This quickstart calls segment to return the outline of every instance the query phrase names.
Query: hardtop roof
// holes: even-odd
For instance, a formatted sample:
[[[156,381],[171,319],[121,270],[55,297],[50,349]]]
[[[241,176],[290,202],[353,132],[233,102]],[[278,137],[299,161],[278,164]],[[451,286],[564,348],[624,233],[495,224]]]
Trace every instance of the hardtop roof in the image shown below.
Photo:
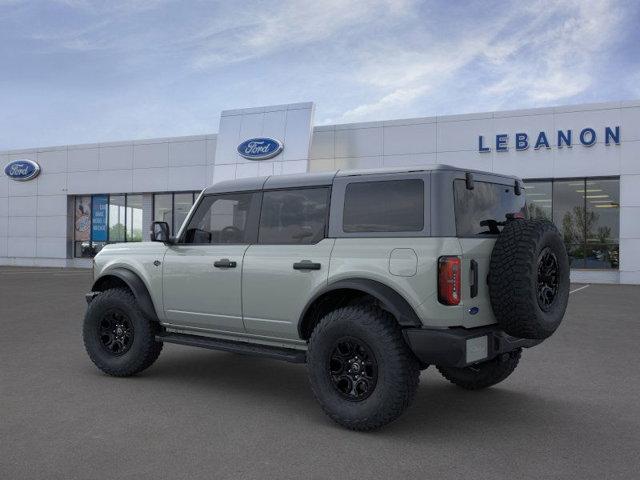
[[[344,177],[370,175],[430,171],[451,171],[468,172],[515,180],[519,177],[478,170],[468,169],[442,164],[430,164],[418,166],[346,170],[338,170],[315,173],[306,173],[245,178],[224,181],[218,182],[204,190],[204,194],[245,191],[252,191],[264,189],[273,189],[320,186],[331,186],[335,177]]]

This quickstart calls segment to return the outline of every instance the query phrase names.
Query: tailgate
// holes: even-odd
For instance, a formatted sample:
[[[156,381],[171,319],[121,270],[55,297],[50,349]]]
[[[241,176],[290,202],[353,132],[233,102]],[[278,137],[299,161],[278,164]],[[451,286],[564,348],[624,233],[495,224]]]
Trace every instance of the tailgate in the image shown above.
[[[462,252],[461,281],[461,304],[464,308],[463,317],[463,324],[466,328],[492,324],[496,322],[491,306],[487,281],[491,254],[496,240],[495,238],[459,238]]]

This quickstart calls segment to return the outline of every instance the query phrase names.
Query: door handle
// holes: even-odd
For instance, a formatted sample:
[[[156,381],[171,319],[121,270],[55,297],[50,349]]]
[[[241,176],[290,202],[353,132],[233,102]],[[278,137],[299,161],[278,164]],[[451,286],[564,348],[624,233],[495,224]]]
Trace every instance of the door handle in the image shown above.
[[[225,258],[214,262],[214,267],[219,268],[236,268],[237,265],[235,261],[231,261],[227,258]]]
[[[293,265],[293,269],[298,270],[320,270],[321,268],[321,264],[319,263],[312,262],[309,260],[302,260],[302,261],[294,263]]]
[[[473,298],[477,296],[478,292],[478,264],[473,258],[470,262],[470,274],[471,278],[470,293],[470,297]]]

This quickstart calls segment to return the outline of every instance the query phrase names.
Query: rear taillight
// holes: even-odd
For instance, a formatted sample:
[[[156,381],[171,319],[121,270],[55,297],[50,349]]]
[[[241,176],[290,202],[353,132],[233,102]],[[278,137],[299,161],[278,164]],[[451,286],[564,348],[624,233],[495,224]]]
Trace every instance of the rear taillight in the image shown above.
[[[443,256],[438,259],[438,298],[441,303],[447,305],[458,305],[460,301],[460,296],[461,282],[460,278],[461,262],[459,257],[455,256]]]

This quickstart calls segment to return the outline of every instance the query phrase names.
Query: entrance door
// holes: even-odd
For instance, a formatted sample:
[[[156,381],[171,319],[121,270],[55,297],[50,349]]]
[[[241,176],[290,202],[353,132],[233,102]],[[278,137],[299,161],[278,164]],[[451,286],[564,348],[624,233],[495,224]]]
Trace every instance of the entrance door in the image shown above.
[[[245,253],[242,282],[243,294],[243,316],[247,333],[272,338],[295,340],[299,338],[297,329],[299,317],[311,294],[326,284],[328,277],[330,255],[335,240],[325,238],[328,215],[329,187],[306,188],[265,191],[263,197],[258,240],[257,244],[251,245]]]
[[[223,332],[243,332],[241,293],[241,280],[244,254],[250,244],[255,241],[259,211],[260,195],[255,193],[236,193],[204,196],[201,200],[177,243],[169,247],[164,258],[163,278],[164,306],[167,322],[187,329]]]

